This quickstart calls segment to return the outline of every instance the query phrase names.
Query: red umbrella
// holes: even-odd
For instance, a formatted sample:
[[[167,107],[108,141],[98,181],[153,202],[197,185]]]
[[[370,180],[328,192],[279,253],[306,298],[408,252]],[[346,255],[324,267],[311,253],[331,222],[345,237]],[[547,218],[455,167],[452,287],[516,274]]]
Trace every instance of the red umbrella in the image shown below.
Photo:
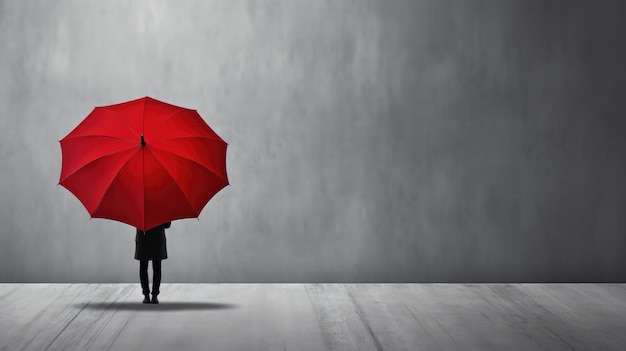
[[[60,141],[62,152],[62,166],[59,184],[65,187],[80,200],[92,217],[113,219],[146,230],[171,220],[197,217],[210,199],[229,183],[226,171],[226,155],[227,143],[212,130],[195,110],[183,108],[147,97],[110,106],[97,107],[72,131]]]

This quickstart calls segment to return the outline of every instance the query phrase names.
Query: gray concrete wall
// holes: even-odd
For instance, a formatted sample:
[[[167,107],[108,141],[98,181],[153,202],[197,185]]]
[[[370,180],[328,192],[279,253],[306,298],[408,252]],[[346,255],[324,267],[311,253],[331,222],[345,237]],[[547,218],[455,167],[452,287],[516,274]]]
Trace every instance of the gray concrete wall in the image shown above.
[[[164,282],[513,281],[623,281],[626,276],[626,151],[624,142],[626,102],[626,7],[617,1],[332,1],[18,1],[0,0],[0,282],[135,282],[139,265],[133,260],[134,230],[125,224],[90,218],[78,200],[57,184],[61,162],[59,141],[95,107],[147,96],[194,109],[229,143],[228,168],[232,185],[214,197],[199,218],[176,222],[168,232],[169,260],[164,263]]]

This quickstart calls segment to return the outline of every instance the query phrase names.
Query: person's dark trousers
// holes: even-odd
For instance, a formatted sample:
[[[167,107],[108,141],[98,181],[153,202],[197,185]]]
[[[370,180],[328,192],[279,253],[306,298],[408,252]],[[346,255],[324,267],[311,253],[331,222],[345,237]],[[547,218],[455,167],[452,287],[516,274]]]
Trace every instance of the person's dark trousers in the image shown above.
[[[152,295],[157,295],[160,293],[161,273],[161,260],[152,260],[153,274],[153,282]],[[149,295],[150,293],[149,286],[148,271],[148,260],[140,260],[140,279],[142,290],[143,295]]]
[[[160,291],[161,275],[161,260],[152,260],[153,274],[153,282],[152,295],[154,296],[158,295]]]
[[[148,296],[150,292],[149,290],[148,271],[147,273],[148,265],[148,260],[140,260],[140,270],[139,270],[141,286],[143,295],[144,295]]]

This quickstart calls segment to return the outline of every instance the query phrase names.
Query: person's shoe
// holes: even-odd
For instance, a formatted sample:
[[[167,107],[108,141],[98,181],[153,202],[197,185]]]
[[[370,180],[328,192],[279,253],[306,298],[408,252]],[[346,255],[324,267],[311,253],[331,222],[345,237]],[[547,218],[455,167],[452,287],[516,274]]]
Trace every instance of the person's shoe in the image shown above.
[[[149,295],[146,294],[143,301],[144,304],[150,303],[150,300]]]
[[[152,298],[151,303],[154,304],[158,304],[159,302],[157,296],[158,295],[153,295]]]

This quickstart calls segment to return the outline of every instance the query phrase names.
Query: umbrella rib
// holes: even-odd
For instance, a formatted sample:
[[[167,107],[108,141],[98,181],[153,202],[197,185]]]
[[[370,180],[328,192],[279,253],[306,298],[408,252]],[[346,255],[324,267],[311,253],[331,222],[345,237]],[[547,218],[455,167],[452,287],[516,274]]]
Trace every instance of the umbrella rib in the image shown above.
[[[146,191],[145,170],[145,149],[146,148],[142,147],[142,153],[141,158],[142,156],[141,163],[142,161],[141,167],[142,171],[143,191],[143,220],[142,224],[143,228],[142,229],[145,234],[146,220],[146,213],[145,209],[146,205]],[[144,108],[145,110],[145,106],[144,104]]]
[[[144,212],[142,217],[143,220],[142,225],[145,234],[146,218],[145,208],[146,206],[146,193],[145,170],[145,150],[142,150],[142,158],[141,160],[142,164],[142,169],[143,191],[143,206]],[[143,111],[141,121],[141,139],[142,149],[145,145],[144,139],[145,127],[145,114],[148,98],[147,96],[144,100]]]
[[[200,215],[199,214],[189,200],[188,196],[182,188],[177,179],[174,178],[161,161],[157,155],[149,149],[147,149],[152,155],[154,158],[161,166],[172,179],[183,195],[183,196],[189,205],[193,212],[196,218]],[[145,192],[144,190],[144,194],[145,196]]]
[[[183,109],[183,110],[178,111],[163,121],[161,125],[158,126],[155,130],[151,132],[151,134],[155,134],[158,131],[170,120],[176,116],[184,112],[191,112],[196,110]]]
[[[66,141],[80,138],[93,137],[97,137],[108,138],[117,140],[126,141],[130,143],[136,143],[136,141],[128,139],[109,135],[104,135],[92,134],[90,135],[85,135],[73,136],[69,138],[67,138],[61,139]]]
[[[183,156],[171,151],[160,148],[157,148],[158,151],[167,153],[194,163],[200,166],[205,169],[206,169],[220,178],[225,181],[228,182],[228,180],[223,176],[218,173],[214,170],[202,164],[197,161],[187,157]]]
[[[143,112],[142,114],[141,123],[142,121],[141,128],[141,135],[142,135],[146,132],[144,131],[145,121],[145,115],[146,107],[148,99],[146,98],[144,98]],[[144,225],[145,227],[145,222]]]
[[[111,113],[115,116],[121,121],[122,121],[125,126],[132,132],[136,135],[139,136],[137,132],[132,129],[129,124],[114,111],[109,109],[105,107],[96,107],[102,109]]]
[[[199,136],[189,136],[171,137],[154,140],[153,139],[152,144],[163,141],[176,140],[180,139],[195,138],[209,140],[218,142],[222,142],[227,144],[226,142],[218,138],[211,137],[207,136],[201,136],[197,135]]]
[[[104,155],[98,157],[86,163],[75,169],[75,170],[59,181],[59,184],[66,180],[85,167],[93,163],[106,157],[109,157],[118,153],[119,153],[130,150],[136,147],[134,144],[133,146],[123,149],[114,151]]]

